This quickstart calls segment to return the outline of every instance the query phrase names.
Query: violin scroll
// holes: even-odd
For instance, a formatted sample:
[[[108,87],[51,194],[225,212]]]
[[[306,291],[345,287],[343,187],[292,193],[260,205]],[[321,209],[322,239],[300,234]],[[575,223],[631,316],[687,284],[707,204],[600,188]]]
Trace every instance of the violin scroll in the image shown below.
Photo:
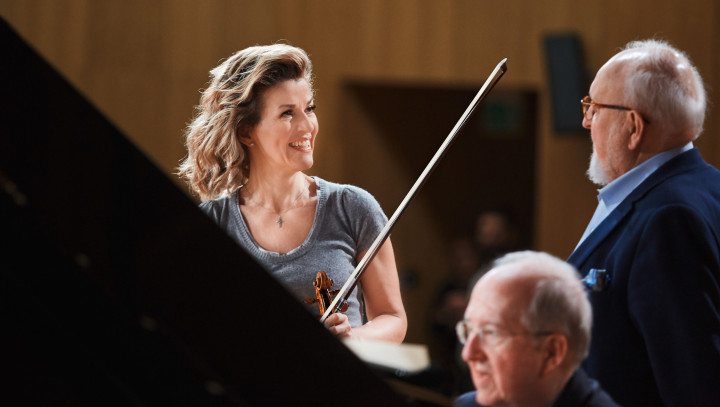
[[[330,306],[334,297],[340,290],[331,290],[335,280],[330,279],[325,271],[319,271],[313,284],[315,288],[316,298],[308,298],[304,299],[305,303],[310,304],[317,303],[320,311],[320,315],[323,315]],[[341,312],[347,311],[348,305],[346,301],[339,307]]]

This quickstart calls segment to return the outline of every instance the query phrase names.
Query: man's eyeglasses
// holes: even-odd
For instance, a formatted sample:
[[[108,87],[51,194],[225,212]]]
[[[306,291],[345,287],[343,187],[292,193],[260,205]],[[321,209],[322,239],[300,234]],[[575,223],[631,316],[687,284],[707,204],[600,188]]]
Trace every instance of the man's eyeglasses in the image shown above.
[[[502,333],[498,330],[491,327],[475,327],[463,320],[456,323],[456,332],[459,342],[464,345],[472,333],[476,334],[481,344],[486,347],[492,347],[497,345],[503,337],[519,336],[523,335],[534,336],[544,336],[553,334],[553,332],[519,333],[504,332]]]
[[[602,108],[607,108],[621,110],[630,111],[634,109],[624,106],[604,104],[593,102],[590,96],[586,96],[581,99],[582,110],[584,116],[587,120],[592,121],[594,115],[597,109]],[[648,123],[650,122],[643,117],[643,121]]]

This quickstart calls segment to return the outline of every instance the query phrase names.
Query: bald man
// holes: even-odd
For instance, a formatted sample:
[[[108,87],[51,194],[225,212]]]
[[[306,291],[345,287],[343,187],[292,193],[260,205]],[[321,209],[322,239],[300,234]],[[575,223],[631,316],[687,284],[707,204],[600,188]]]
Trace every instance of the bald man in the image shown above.
[[[592,312],[579,276],[573,267],[559,259],[544,253],[526,251],[507,254],[495,262],[493,268],[480,279],[473,289],[464,319],[457,326],[458,339],[463,343],[462,357],[467,362],[476,390],[460,396],[454,404],[458,407],[476,406],[609,407],[617,406],[596,382],[577,369],[587,353],[590,340]]]
[[[692,142],[702,133],[706,107],[706,95],[700,74],[684,53],[661,41],[651,40],[630,43],[601,67],[590,87],[589,94],[582,102],[584,127],[590,130],[593,146],[588,177],[600,187],[597,209],[575,250],[568,259],[585,277],[594,314],[592,344],[589,355],[583,365],[588,374],[599,381],[616,401],[625,406],[720,406],[720,172],[703,160]]]

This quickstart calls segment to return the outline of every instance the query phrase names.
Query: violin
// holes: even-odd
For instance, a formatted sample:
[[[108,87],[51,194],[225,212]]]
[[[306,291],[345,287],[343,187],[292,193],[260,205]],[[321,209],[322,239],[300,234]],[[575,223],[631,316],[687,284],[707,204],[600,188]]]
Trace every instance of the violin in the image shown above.
[[[507,70],[506,62],[508,58],[504,58],[497,65],[433,157],[380,233],[344,285],[340,290],[329,290],[335,282],[328,278],[325,272],[318,272],[314,285],[316,289],[317,299],[306,299],[305,303],[318,303],[322,317],[319,322],[323,322],[333,313],[346,311],[348,306],[347,301],[359,281],[360,277],[379,250],[382,245],[389,236],[392,228],[409,203],[415,196],[417,192],[424,184],[430,174],[435,168],[457,135],[475,111],[477,107],[497,83]],[[326,298],[330,298],[330,294],[336,295],[329,305],[325,304]]]
[[[304,299],[305,303],[310,304],[317,303],[320,311],[320,315],[323,315],[330,306],[333,300],[333,297],[341,290],[329,290],[334,285],[334,281],[328,277],[325,271],[319,271],[313,284],[315,288],[316,295],[316,299],[308,298]],[[339,311],[343,312],[347,311],[348,305],[346,301],[345,301]]]

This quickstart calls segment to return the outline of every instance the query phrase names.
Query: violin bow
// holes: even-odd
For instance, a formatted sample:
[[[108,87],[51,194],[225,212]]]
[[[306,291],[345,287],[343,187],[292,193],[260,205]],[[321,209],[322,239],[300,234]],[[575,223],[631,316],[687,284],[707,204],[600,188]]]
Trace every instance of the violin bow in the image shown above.
[[[438,164],[457,135],[475,111],[477,107],[497,83],[507,70],[506,64],[507,58],[500,61],[458,121],[445,140],[426,167],[375,240],[353,272],[320,319],[322,324],[330,315],[340,310],[349,297],[363,273],[389,235],[391,230],[417,192],[424,184],[430,174]]]

